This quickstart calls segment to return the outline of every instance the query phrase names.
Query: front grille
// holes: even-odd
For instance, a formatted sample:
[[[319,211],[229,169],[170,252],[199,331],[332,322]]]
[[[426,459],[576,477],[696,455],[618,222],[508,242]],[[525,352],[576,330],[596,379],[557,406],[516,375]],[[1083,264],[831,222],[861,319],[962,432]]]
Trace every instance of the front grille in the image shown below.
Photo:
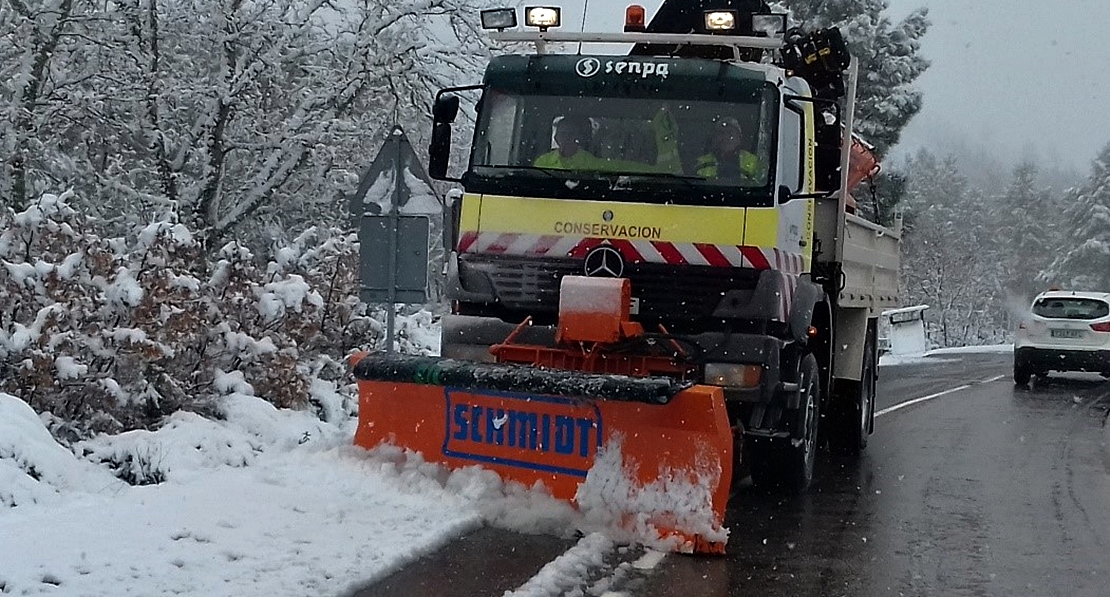
[[[624,275],[631,280],[632,296],[640,300],[640,314],[636,319],[643,322],[683,322],[690,323],[710,318],[726,290],[754,289],[759,274],[756,270],[699,266],[678,266],[648,263],[627,264]],[[557,313],[560,278],[565,275],[582,275],[582,260],[566,259],[551,259],[467,254],[460,257],[460,267],[473,271],[482,271],[490,281],[502,308],[538,315]]]

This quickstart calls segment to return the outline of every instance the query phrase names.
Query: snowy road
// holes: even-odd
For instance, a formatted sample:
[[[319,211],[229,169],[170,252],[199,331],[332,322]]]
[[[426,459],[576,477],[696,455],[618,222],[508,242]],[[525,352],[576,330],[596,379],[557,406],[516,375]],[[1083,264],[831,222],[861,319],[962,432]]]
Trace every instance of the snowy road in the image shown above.
[[[820,462],[820,481],[810,493],[797,499],[762,493],[746,485],[734,499],[727,521],[732,530],[729,556],[718,558],[669,556],[643,570],[618,565],[638,554],[615,555],[595,574],[613,574],[610,585],[591,580],[596,594],[659,597],[770,595],[1105,595],[1110,581],[1110,561],[1105,556],[1110,543],[1110,455],[1106,422],[1110,406],[1110,383],[1089,375],[1056,376],[1027,390],[1015,389],[1009,376],[1009,354],[960,354],[881,368],[876,432],[864,458],[856,465],[828,458]],[[518,578],[540,569],[570,544],[488,533],[476,535],[423,560],[359,594],[365,597],[427,595],[427,576],[438,578],[436,595],[501,595],[521,579],[487,583],[511,570]],[[517,589],[516,594],[559,595],[565,592],[528,592]],[[447,564],[467,556],[464,567]]]
[[[696,583],[704,595],[842,595],[865,596],[908,595],[1105,595],[1110,578],[1110,563],[1105,556],[1110,538],[1110,513],[1105,506],[1110,492],[1110,456],[1104,424],[1110,403],[1110,384],[1090,375],[1059,376],[1030,390],[1015,389],[1010,377],[1010,355],[963,355],[953,362],[884,367],[880,375],[880,410],[921,397],[937,397],[880,415],[865,458],[857,466],[825,460],[820,483],[810,494],[792,501],[747,491],[736,498],[729,522],[734,533],[731,556],[718,561],[668,557],[640,595],[655,597],[690,595],[689,585]]]

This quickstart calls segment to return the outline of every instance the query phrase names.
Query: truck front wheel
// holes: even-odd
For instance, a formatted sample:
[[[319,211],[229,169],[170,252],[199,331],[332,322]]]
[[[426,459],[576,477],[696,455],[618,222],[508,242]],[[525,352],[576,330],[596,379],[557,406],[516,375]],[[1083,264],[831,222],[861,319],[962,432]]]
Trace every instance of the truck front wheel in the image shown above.
[[[857,458],[867,446],[868,437],[872,430],[874,406],[877,378],[877,356],[876,345],[869,329],[866,337],[860,382],[837,382],[838,394],[834,399],[833,411],[827,418],[831,423],[828,438],[830,447],[834,453]]]
[[[818,425],[820,418],[820,373],[816,358],[811,354],[807,354],[802,360],[799,366],[799,389],[801,393],[800,410],[797,414],[796,424],[801,426],[793,435],[784,453],[784,469],[786,486],[791,492],[799,494],[807,490],[813,481],[818,443]]]
[[[806,354],[801,360],[796,378],[799,386],[800,402],[798,409],[781,412],[787,421],[788,437],[746,437],[743,446],[744,458],[749,463],[753,485],[763,488],[779,487],[797,495],[807,490],[813,480],[818,446],[818,423],[820,419],[820,373],[816,358],[811,354]]]

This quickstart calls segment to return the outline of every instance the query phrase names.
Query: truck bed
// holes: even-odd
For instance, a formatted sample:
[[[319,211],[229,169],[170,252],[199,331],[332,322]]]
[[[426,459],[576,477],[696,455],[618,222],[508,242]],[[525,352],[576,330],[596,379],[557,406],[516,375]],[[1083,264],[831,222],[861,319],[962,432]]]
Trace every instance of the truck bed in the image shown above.
[[[842,267],[845,277],[844,284],[839,296],[839,306],[846,308],[866,308],[877,311],[898,306],[898,295],[900,259],[899,254],[900,234],[894,230],[871,222],[853,214],[846,214],[842,250]]]

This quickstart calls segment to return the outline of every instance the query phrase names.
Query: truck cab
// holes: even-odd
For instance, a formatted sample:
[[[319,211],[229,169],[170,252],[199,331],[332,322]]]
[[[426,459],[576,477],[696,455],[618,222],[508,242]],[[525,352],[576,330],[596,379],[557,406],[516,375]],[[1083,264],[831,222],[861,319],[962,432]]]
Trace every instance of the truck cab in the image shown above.
[[[530,316],[537,325],[554,323],[559,274],[611,275],[631,278],[637,316],[648,326],[663,324],[676,333],[700,333],[721,327],[720,313],[738,301],[736,290],[754,291],[762,275],[776,278],[763,284],[786,291],[787,278],[805,273],[813,231],[813,199],[794,196],[814,193],[812,144],[811,104],[791,102],[790,97],[810,95],[805,80],[781,76],[771,68],[698,59],[543,55],[495,57],[486,72],[469,166],[462,178],[465,193],[457,207],[455,251],[451,259],[451,292],[460,314],[493,317],[514,324]],[[739,148],[755,166],[750,173],[725,172],[706,177],[698,162],[714,154],[713,140],[739,124]],[[543,166],[542,157],[559,151],[556,130],[569,117],[589,127],[579,149],[590,160],[573,168]],[[590,255],[608,254],[608,268],[598,272]],[[773,312],[771,321],[786,323],[784,312]]]

